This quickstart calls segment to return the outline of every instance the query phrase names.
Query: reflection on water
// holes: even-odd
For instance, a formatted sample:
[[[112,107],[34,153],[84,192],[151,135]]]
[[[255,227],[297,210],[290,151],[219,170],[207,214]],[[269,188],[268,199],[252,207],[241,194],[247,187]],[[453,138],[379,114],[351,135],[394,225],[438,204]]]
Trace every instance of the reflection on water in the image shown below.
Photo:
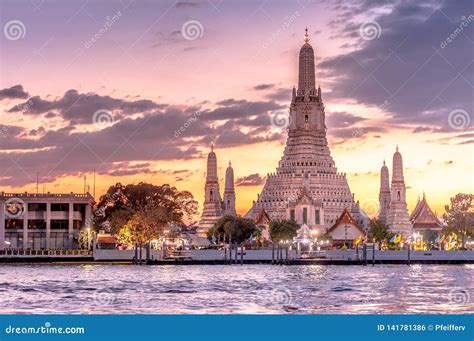
[[[58,265],[0,265],[0,313],[173,313],[216,313],[340,313],[344,314],[391,313],[472,313],[472,276],[474,267],[470,265],[407,265],[350,266],[274,266],[268,265],[194,266]]]

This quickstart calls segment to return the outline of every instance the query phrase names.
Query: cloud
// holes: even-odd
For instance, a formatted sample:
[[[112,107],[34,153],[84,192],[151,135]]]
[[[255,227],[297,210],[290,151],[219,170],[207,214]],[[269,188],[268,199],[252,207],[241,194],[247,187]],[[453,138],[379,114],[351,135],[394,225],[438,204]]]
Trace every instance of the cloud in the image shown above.
[[[359,1],[357,7],[345,2],[339,8],[339,22],[332,25],[335,34],[358,41],[358,49],[332,57],[320,62],[318,67],[328,80],[331,91],[325,96],[333,100],[353,99],[362,104],[380,107],[388,100],[388,121],[392,123],[434,128],[441,132],[454,131],[449,125],[448,114],[457,108],[473,113],[472,90],[472,75],[474,71],[472,60],[472,40],[474,25],[470,24],[450,43],[443,48],[441,43],[459,27],[463,19],[471,13],[471,3],[467,0],[442,2],[438,10],[432,1],[376,3],[372,1]],[[371,15],[381,28],[379,37],[372,40],[363,40],[359,34],[360,25],[370,17]],[[363,13],[363,16],[355,16],[355,13]]]
[[[75,124],[93,124],[94,113],[100,110],[115,112],[117,116],[125,116],[137,113],[141,113],[156,109],[162,109],[167,105],[159,104],[149,100],[144,100],[128,101],[107,96],[103,96],[93,93],[80,94],[76,89],[71,89],[66,92],[63,97],[57,100],[45,100],[37,96],[32,97],[25,102],[17,105],[9,109],[8,112],[21,112],[31,115],[41,115],[45,113],[50,116],[56,112],[66,121],[72,122]]]
[[[199,4],[194,2],[182,1],[178,2],[177,2],[175,6],[177,8],[193,8],[198,6]]]
[[[352,126],[357,123],[363,122],[364,121],[368,119],[362,117],[345,112],[332,112],[334,113],[329,113],[326,118],[326,123],[329,129],[330,128],[343,128],[347,127]]]
[[[7,99],[24,99],[28,98],[29,94],[25,91],[24,90],[22,85],[16,85],[9,88],[7,88],[0,90],[0,100]]]
[[[241,177],[238,178],[236,182],[236,186],[258,186],[263,184],[265,179],[266,178],[262,177],[257,173],[253,174],[251,174],[247,176]]]
[[[184,160],[203,157],[200,150],[214,141],[220,147],[238,146],[282,139],[282,135],[272,131],[269,112],[282,106],[272,101],[252,101],[233,99],[224,100],[214,104],[208,103],[214,108],[205,110],[198,106],[177,106],[156,103],[147,99],[129,100],[100,95],[93,93],[80,93],[72,88],[61,97],[54,99],[44,99],[38,96],[31,97],[26,102],[10,108],[9,112],[18,113],[24,117],[32,116],[63,118],[63,124],[58,124],[59,129],[49,126],[25,130],[21,127],[1,126],[2,132],[0,158],[1,185],[19,186],[31,183],[39,172],[50,181],[66,176],[73,176],[96,169],[100,173],[116,176],[125,176],[139,173],[148,174],[155,174],[153,163],[162,160]],[[113,116],[114,124],[102,126],[97,129],[88,130],[78,129],[77,125],[82,124],[93,127],[93,113],[98,110],[108,110]]]
[[[254,86],[254,88],[252,89],[259,91],[263,90],[267,90],[271,89],[276,85],[274,84],[261,84]]]

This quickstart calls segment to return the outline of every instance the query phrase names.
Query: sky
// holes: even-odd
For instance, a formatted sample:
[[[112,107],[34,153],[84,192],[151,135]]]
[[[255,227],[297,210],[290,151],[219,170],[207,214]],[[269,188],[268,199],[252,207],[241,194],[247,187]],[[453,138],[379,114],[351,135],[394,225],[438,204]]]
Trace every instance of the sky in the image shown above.
[[[393,154],[397,145],[403,157],[409,211],[424,192],[433,210],[442,215],[449,198],[460,192],[474,193],[473,69],[474,13],[471,1],[390,1],[361,0],[357,1],[232,1],[70,0],[2,0],[0,5],[0,190],[7,192],[36,192],[39,178],[38,191],[55,193],[84,192],[84,182],[93,193],[94,171],[96,199],[115,183],[169,183],[181,190],[191,190],[198,202],[203,203],[206,157],[214,142],[222,191],[226,166],[232,160],[236,182],[237,212],[244,215],[264,184],[267,173],[274,172],[283,152],[286,136],[285,124],[292,88],[297,82],[298,55],[307,26],[316,59],[316,81],[321,87],[325,105],[328,140],[338,171],[346,173],[352,191],[364,210],[371,216],[377,215],[380,166],[385,160],[391,172]]]

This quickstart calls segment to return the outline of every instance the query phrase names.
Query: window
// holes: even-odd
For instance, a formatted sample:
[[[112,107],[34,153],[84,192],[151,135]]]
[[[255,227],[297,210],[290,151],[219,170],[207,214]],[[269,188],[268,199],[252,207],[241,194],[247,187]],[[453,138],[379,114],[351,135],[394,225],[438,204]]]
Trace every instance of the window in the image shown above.
[[[63,229],[68,229],[68,220],[51,220],[51,228],[52,230]]]
[[[307,115],[305,115],[305,123],[308,123],[309,119],[309,116]]]
[[[69,245],[68,233],[66,232],[51,232],[50,240],[51,248],[55,249],[56,248],[67,248]]]
[[[320,211],[321,210],[317,209],[315,211],[315,224],[320,224]]]
[[[294,221],[295,219],[295,211],[296,210],[292,209],[290,211],[290,219]]]
[[[303,224],[307,224],[307,209],[305,206],[303,209]]]
[[[29,203],[28,206],[28,211],[46,211],[46,203]]]
[[[10,249],[19,248],[23,247],[23,232],[5,232],[5,247]]]
[[[214,201],[213,198],[213,192],[214,191],[210,190],[210,201]]]
[[[397,198],[399,202],[401,200],[400,191],[397,192]]]
[[[69,211],[69,204],[67,203],[52,203],[51,206],[51,211]]]

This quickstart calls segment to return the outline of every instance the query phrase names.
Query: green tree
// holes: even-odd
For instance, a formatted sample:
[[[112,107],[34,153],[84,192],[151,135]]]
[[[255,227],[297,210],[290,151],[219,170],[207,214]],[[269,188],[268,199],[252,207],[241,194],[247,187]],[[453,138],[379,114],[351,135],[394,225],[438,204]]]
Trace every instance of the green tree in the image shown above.
[[[242,243],[247,240],[253,235],[254,237],[257,232],[257,228],[253,220],[245,218],[226,215],[218,220],[211,229],[208,230],[207,235],[208,238],[211,239],[213,235],[221,241],[228,242]]]
[[[453,232],[461,237],[461,247],[465,248],[466,235],[472,235],[474,231],[474,215],[473,204],[474,194],[467,194],[459,193],[450,199],[450,204],[445,205],[445,212],[443,216],[443,219],[446,224],[442,231],[442,234],[449,234]]]
[[[373,242],[383,243],[384,242],[388,243],[391,238],[393,237],[393,232],[392,234],[389,230],[389,226],[384,223],[380,220],[375,218],[371,219],[368,225],[368,235],[369,239]]]
[[[291,240],[297,235],[297,231],[301,226],[293,220],[275,220],[270,222],[269,228],[270,232],[270,237],[274,243],[280,243],[285,240]]]

